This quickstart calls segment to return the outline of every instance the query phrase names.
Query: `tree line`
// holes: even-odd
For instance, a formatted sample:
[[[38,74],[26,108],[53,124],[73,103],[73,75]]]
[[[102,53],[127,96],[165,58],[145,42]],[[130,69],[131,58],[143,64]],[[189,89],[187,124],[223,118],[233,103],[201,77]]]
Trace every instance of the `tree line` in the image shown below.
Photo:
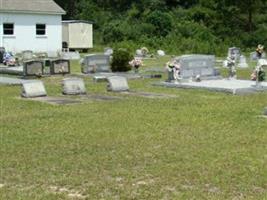
[[[219,54],[224,53],[229,46],[237,46],[247,50],[252,50],[259,43],[267,45],[267,13],[266,15],[267,4],[267,0],[164,0],[68,0],[56,0],[56,2],[68,12],[64,19],[80,19],[94,21],[95,43],[113,46],[121,46],[131,48],[137,48],[143,46],[153,49],[163,49],[173,53],[214,53]]]

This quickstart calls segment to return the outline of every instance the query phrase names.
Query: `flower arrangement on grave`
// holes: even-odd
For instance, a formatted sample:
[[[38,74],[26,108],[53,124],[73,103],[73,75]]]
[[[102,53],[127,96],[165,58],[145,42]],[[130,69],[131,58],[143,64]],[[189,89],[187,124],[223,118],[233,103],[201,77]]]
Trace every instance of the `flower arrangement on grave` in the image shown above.
[[[266,76],[265,72],[262,67],[261,65],[258,65],[251,75],[251,80],[259,82],[261,82],[265,80],[265,76]]]
[[[139,67],[143,66],[143,63],[141,59],[135,58],[134,59],[129,62],[129,63],[134,69],[137,74]]]
[[[227,66],[229,70],[228,72],[229,76],[229,78],[236,78],[236,72],[235,65],[236,63],[235,58],[232,54],[232,56],[228,56],[227,59]]]
[[[167,71],[171,73],[173,77],[169,77],[169,79],[173,78],[174,80],[178,80],[180,77],[180,64],[176,61],[171,61],[166,63],[166,69],[169,70]]]

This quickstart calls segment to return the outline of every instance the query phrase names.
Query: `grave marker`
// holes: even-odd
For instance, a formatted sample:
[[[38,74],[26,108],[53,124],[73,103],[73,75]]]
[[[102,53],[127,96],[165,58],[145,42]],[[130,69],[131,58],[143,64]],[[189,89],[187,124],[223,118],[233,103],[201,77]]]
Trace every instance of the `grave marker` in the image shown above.
[[[55,59],[57,60],[53,60],[51,61],[50,72],[52,74],[70,74],[70,62],[69,60],[61,59]]]
[[[234,60],[239,60],[240,56],[241,56],[241,52],[240,48],[234,47],[232,47],[228,49],[228,57],[232,57],[232,56],[236,59]]]
[[[22,91],[21,96],[27,98],[31,98],[47,96],[47,95],[44,85],[42,81],[28,81],[30,82],[26,82],[22,83]]]
[[[24,50],[26,51],[22,51],[22,58],[24,61],[28,60],[32,60],[33,58],[33,51],[29,50]]]
[[[248,63],[247,65],[246,57],[242,55],[240,56],[240,60],[238,66],[238,67],[243,68],[248,68]]]
[[[62,82],[63,88],[63,94],[68,95],[77,95],[86,94],[86,89],[85,84],[83,80],[84,79],[78,78],[65,78],[67,79],[63,79],[63,84]]]
[[[176,58],[176,62],[180,64],[180,74],[181,78],[186,79],[193,77],[199,76],[204,77],[214,77],[218,76],[219,72],[214,68],[215,64],[215,56],[211,55],[186,55]]]
[[[27,61],[23,63],[23,75],[26,76],[40,76],[44,74],[44,63],[42,61],[38,61],[32,60],[31,61]]]
[[[82,58],[81,65],[81,69],[82,73],[88,74],[86,73],[104,72],[110,72],[110,57],[109,55],[99,54],[93,54],[91,55],[87,55],[83,60]]]
[[[127,80],[125,77],[117,76],[112,76],[107,78],[108,80],[107,90],[109,91],[118,92],[129,91],[129,88]]]

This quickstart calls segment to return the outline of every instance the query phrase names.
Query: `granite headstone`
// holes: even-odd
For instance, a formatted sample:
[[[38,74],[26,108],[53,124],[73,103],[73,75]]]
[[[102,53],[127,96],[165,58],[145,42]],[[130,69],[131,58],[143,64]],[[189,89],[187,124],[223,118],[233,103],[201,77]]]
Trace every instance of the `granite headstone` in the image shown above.
[[[26,98],[30,98],[39,97],[47,96],[47,95],[44,85],[42,81],[31,81],[27,82],[24,82],[22,85],[22,91],[21,96]]]
[[[88,74],[86,73],[104,72],[110,72],[110,56],[102,54],[92,54],[84,57],[84,59],[82,59],[80,63],[81,63],[81,67],[82,73]]]
[[[129,91],[129,88],[127,80],[125,77],[117,76],[112,76],[107,78],[108,80],[107,90],[109,91],[118,92]]]
[[[77,95],[86,94],[86,89],[85,84],[83,80],[84,79],[78,78],[65,78],[67,79],[63,79],[62,84],[63,88],[63,92],[62,93],[66,95]]]
[[[51,61],[50,72],[52,74],[70,74],[70,61],[65,59],[55,59],[57,60],[53,60]]]
[[[214,77],[219,75],[219,73],[217,69],[215,69],[215,56],[211,55],[186,55],[179,57],[175,58],[176,62],[180,64],[180,74],[181,78],[185,79],[198,76],[205,77]]]
[[[23,75],[26,76],[40,76],[44,74],[44,65],[43,61],[42,61],[30,60],[32,61],[27,61],[23,63]]]

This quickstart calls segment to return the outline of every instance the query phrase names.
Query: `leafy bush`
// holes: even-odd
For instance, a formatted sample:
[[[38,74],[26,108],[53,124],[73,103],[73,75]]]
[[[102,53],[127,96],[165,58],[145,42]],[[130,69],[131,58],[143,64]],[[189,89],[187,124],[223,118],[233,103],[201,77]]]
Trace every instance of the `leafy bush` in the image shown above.
[[[152,12],[146,17],[146,22],[153,25],[155,28],[155,33],[159,36],[165,36],[171,31],[173,26],[172,25],[172,16],[167,13],[157,10]]]
[[[130,52],[126,49],[120,48],[114,50],[113,57],[111,65],[111,68],[113,72],[125,72],[131,70],[131,65],[130,67],[129,61],[133,59],[133,57]]]

